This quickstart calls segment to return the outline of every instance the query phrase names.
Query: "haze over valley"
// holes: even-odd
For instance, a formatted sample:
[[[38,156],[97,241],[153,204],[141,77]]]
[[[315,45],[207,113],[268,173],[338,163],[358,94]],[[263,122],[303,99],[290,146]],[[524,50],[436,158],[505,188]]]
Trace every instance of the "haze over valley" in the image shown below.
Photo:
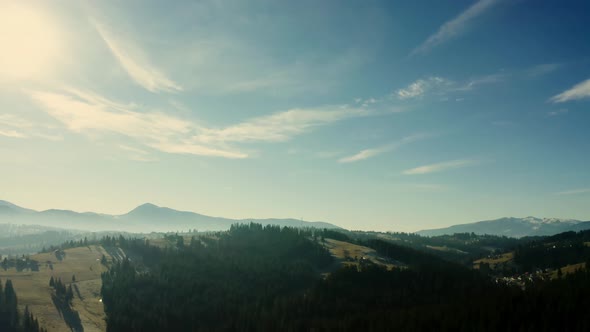
[[[6,201],[0,201],[0,223],[35,225],[89,231],[116,231],[141,233],[185,231],[191,230],[210,231],[228,230],[232,224],[253,222],[265,225],[270,224],[282,226],[299,227],[337,228],[337,226],[324,222],[314,222],[292,219],[244,219],[240,220],[218,217],[207,216],[192,212],[180,211],[164,207],[160,207],[150,203],[143,204],[122,215],[112,215],[89,212],[80,213],[68,210],[61,210],[53,209],[42,211],[37,211],[20,207]]]
[[[0,332],[329,331],[586,331],[590,330],[590,45],[590,1],[425,0],[317,1],[222,0],[132,1],[0,1]]]

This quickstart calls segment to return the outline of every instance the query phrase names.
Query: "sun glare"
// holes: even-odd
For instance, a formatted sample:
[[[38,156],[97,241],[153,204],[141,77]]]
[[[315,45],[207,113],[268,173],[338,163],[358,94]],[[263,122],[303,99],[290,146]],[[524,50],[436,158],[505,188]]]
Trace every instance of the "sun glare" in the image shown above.
[[[61,45],[60,35],[55,21],[39,9],[19,4],[0,4],[0,15],[0,80],[23,80],[43,77],[52,71],[55,61],[59,56]]]

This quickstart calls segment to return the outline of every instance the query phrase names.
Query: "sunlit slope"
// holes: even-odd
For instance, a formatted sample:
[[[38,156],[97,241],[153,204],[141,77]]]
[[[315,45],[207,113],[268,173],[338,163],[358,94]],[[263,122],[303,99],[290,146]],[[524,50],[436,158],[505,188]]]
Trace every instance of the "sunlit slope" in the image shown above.
[[[325,245],[333,256],[344,266],[358,266],[368,262],[390,269],[401,266],[402,264],[393,260],[380,255],[372,248],[334,239],[326,239]]]
[[[53,253],[45,253],[33,255],[29,258],[39,263],[39,271],[32,271],[28,268],[18,273],[14,267],[5,270],[0,268],[0,279],[12,279],[18,298],[19,307],[22,311],[26,304],[44,328],[50,331],[70,331],[69,323],[76,331],[82,328],[84,332],[106,331],[105,315],[100,295],[101,283],[100,273],[106,271],[106,267],[100,263],[103,253],[109,261],[111,257],[101,246],[91,245],[89,246],[81,247],[64,250],[66,256],[61,260]],[[79,320],[68,313],[62,314],[52,299],[53,290],[49,285],[50,276],[61,279],[67,287],[71,283],[74,291],[74,298],[72,302],[72,313],[78,312]],[[72,276],[76,277],[72,283]]]

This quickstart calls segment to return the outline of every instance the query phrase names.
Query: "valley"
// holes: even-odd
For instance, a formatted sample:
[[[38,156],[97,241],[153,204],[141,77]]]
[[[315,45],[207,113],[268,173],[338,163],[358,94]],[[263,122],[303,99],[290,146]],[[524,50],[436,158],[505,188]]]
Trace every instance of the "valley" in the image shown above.
[[[185,323],[196,324],[204,329],[226,328],[213,318],[226,310],[245,310],[264,322],[263,313],[238,303],[228,306],[236,291],[253,300],[262,302],[266,296],[280,298],[287,303],[302,301],[296,297],[309,292],[322,294],[330,284],[357,280],[357,286],[372,294],[378,286],[397,293],[397,287],[409,287],[403,279],[407,273],[415,278],[433,278],[424,285],[442,278],[450,282],[461,281],[460,290],[469,285],[474,276],[482,289],[501,287],[494,291],[527,292],[548,287],[553,283],[572,283],[584,273],[590,253],[590,231],[561,233],[553,236],[513,239],[488,235],[459,234],[428,237],[405,233],[388,233],[306,228],[289,228],[251,223],[232,225],[228,231],[206,232],[131,234],[108,234],[47,247],[43,253],[15,256],[4,256],[0,271],[0,280],[11,280],[19,299],[19,310],[32,312],[46,331],[106,331],[107,326],[115,326],[114,330],[124,330],[127,323],[144,324],[142,330],[154,330],[156,326],[170,326],[170,320],[153,321],[142,313],[127,312],[132,304],[119,293],[132,292],[126,296],[133,298],[157,297],[164,301],[183,301],[181,289],[191,287],[202,290],[196,292],[191,301],[214,304],[210,311],[200,307],[198,317],[210,317],[200,322],[192,320],[174,323],[179,329],[186,328]],[[72,288],[72,300],[68,306],[48,283],[51,277]],[[134,282],[156,283],[135,295],[131,290]],[[382,273],[390,274],[389,278],[402,278],[394,284],[382,284]],[[153,303],[142,303],[144,310],[166,310]],[[239,315],[234,324],[253,324],[248,317]],[[214,292],[217,299],[194,297],[203,292]],[[288,326],[293,318],[286,314],[283,325],[270,325],[277,328]],[[162,281],[166,293],[154,292]],[[311,321],[320,326],[333,326],[329,322]],[[176,289],[170,281],[187,284]],[[263,291],[268,285],[275,285],[272,292]],[[438,289],[438,293],[451,295],[447,289]],[[181,317],[190,313],[178,309]],[[338,288],[345,295],[351,290]],[[285,315],[283,311],[277,311],[275,315]],[[261,285],[256,279],[267,280]],[[195,304],[184,303],[189,308]]]

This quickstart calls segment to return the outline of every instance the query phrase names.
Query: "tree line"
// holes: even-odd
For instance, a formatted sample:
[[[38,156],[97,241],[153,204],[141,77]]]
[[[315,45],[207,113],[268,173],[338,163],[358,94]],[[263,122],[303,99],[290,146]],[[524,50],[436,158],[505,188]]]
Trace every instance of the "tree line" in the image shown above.
[[[410,248],[378,240],[363,242],[389,258],[405,262],[408,267],[389,270],[369,263],[358,267],[334,269],[334,262],[322,243],[322,239],[334,235],[329,232],[309,232],[305,230],[251,224],[234,226],[227,232],[217,233],[213,236],[171,237],[173,245],[166,248],[153,247],[147,240],[119,238],[105,239],[105,245],[120,246],[133,258],[114,262],[102,276],[102,292],[108,331],[294,331],[309,330],[422,331],[426,330],[449,331],[583,331],[590,329],[590,270],[582,269],[557,280],[538,282],[523,289],[499,283],[477,271]]]

